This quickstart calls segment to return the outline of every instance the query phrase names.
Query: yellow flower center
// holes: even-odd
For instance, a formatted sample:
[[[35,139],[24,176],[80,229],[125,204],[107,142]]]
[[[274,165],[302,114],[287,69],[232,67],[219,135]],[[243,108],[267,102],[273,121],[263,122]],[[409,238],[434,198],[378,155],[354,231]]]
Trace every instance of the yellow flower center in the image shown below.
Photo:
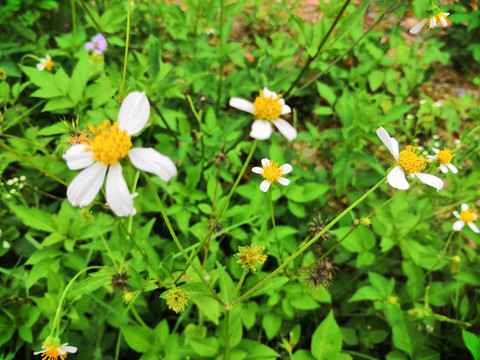
[[[430,21],[433,17],[434,18],[437,24],[442,22],[442,18],[446,20],[446,16],[445,16],[444,12],[440,12],[435,15],[429,18],[428,21],[428,30],[432,29],[431,28],[430,25]]]
[[[476,211],[472,209],[469,208],[469,209],[462,211],[461,210],[460,219],[466,223],[469,223],[477,220],[478,219],[478,215]]]
[[[42,360],[58,360],[56,359],[65,360],[67,357],[67,353],[63,354],[64,355],[60,354],[57,348],[48,348],[48,350],[41,354],[41,356]]]
[[[47,59],[45,63],[45,68],[50,71],[52,70],[54,66],[54,62],[52,60],[48,59]]]
[[[443,149],[443,150],[438,153],[437,153],[436,157],[441,164],[450,164],[453,157],[457,155],[453,154],[453,152],[456,150],[450,150],[446,148]]]
[[[279,178],[283,173],[282,169],[278,168],[279,163],[274,163],[271,159],[263,168],[264,171],[262,175],[265,179],[271,183],[277,182]]]
[[[260,96],[257,97],[254,102],[254,115],[259,119],[271,121],[275,120],[279,118],[282,112],[282,104],[280,104],[279,99],[282,95],[278,95],[276,100],[270,97],[264,97],[264,92],[262,89],[260,92]]]
[[[409,175],[414,174],[419,172],[426,167],[426,162],[428,162],[428,158],[416,154],[417,147],[415,147],[408,145],[406,149],[400,152],[399,157],[399,164],[404,171]]]
[[[105,120],[102,124],[96,127],[90,124],[89,125],[89,131],[96,137],[90,141],[90,147],[93,152],[93,160],[101,162],[106,166],[114,164],[127,155],[128,151],[132,146],[131,137],[127,135],[127,131],[118,129],[118,121],[111,125],[109,120]]]

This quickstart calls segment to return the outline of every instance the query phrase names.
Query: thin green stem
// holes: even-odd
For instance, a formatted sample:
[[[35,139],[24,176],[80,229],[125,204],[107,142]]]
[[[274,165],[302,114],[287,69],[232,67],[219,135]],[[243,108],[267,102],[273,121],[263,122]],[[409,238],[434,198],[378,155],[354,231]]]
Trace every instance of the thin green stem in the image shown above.
[[[132,313],[138,322],[144,327],[148,329],[150,329],[149,327],[143,320],[138,313],[132,301],[132,303],[130,307],[130,311],[131,309]]]
[[[313,83],[317,82],[319,78],[320,78],[325,74],[339,61],[355,47],[375,26],[381,22],[386,14],[394,10],[400,5],[397,5],[383,12],[375,22],[375,23],[370,26],[352,45],[341,54],[326,68],[318,74],[295,91],[292,93],[296,93],[308,87]],[[287,100],[292,94],[288,94],[290,96],[286,96],[287,94],[285,94],[284,97]]]
[[[225,311],[225,360],[230,360],[230,350],[229,327],[230,315],[230,311],[231,310],[227,309]]]
[[[215,112],[218,116],[219,105],[220,107],[221,95],[221,91],[223,78],[224,56],[223,32],[224,10],[224,0],[220,0],[220,29],[219,33],[220,49],[220,56],[219,60],[220,64],[219,69],[219,77],[217,85],[217,97],[215,105]]]
[[[0,141],[0,146],[2,147],[16,156],[29,164],[46,175],[50,177],[61,184],[65,186],[69,185],[63,180],[54,175],[41,167],[27,157],[21,154],[2,141]]]
[[[59,334],[59,330],[60,316],[61,312],[64,301],[66,295],[77,278],[85,272],[86,272],[93,269],[104,269],[104,267],[102,266],[92,266],[85,268],[78,272],[70,281],[65,288],[63,292],[58,305],[53,323],[53,326],[51,331],[50,336],[53,336],[54,331],[56,330],[55,338],[56,336],[57,338]]]
[[[213,298],[219,302],[223,307],[224,303],[220,298],[215,291],[205,279],[202,273],[193,263],[193,259],[191,259],[185,251],[183,247],[177,237],[170,222],[165,210],[162,202],[149,176],[145,172],[141,172],[148,183],[151,190],[153,194],[160,211],[169,231],[177,247],[182,254],[186,260],[188,265],[190,265],[195,272],[211,293]]]
[[[125,85],[128,58],[129,44],[130,31],[131,21],[131,17],[130,2],[131,1],[127,0],[127,22],[126,41],[125,50],[124,61],[123,76],[122,81],[122,85],[120,93],[120,99],[122,99],[124,91]]]
[[[211,235],[214,229],[220,218],[227,206],[232,196],[244,174],[249,163],[252,157],[258,143],[257,139],[253,142],[252,147],[242,168],[232,188],[218,214],[210,228],[206,236],[190,259],[190,262],[192,262],[198,254],[201,249],[204,245],[207,240]],[[189,264],[188,262],[186,266],[176,280],[175,283],[177,283],[185,273],[188,268]]]
[[[73,42],[73,55],[75,55],[76,49],[76,3],[75,5],[76,0],[71,0],[71,5],[72,23],[72,36]]]
[[[254,286],[231,304],[231,308],[232,307],[246,299],[258,289],[266,282],[272,278],[280,272],[291,262],[310,247],[314,243],[325,233],[334,225],[339,221],[372,193],[386,181],[387,177],[387,175],[368,191],[350,206],[346,209],[340,214],[321,231],[310,240],[303,246],[301,247],[294,253],[286,259],[284,263],[271,273],[267,276],[261,280]]]
[[[137,170],[135,174],[135,176],[132,189],[132,194],[135,194],[140,174],[141,173]],[[129,217],[128,222],[128,232],[131,233],[133,224],[133,215],[132,213]]]
[[[303,68],[300,73],[297,77],[292,83],[287,91],[285,92],[284,97],[288,97],[290,93],[298,82],[304,75],[307,71],[309,69],[310,65],[320,53],[323,47],[335,28],[349,4],[350,4],[351,0],[346,0],[345,4],[337,15],[337,16],[324,37],[323,38],[319,46],[315,55],[308,57],[306,65]]]
[[[247,274],[248,274],[249,270],[248,268],[244,268],[240,279],[231,297],[230,302],[232,302],[235,298],[241,287],[244,281]]]
[[[283,249],[281,249],[278,239],[278,237],[275,220],[273,202],[272,198],[271,191],[269,191],[268,194],[270,204],[271,216],[272,225],[274,232],[276,245],[279,257],[279,263],[280,265],[283,261]]]
[[[119,355],[121,346],[121,342],[122,334],[120,329],[119,328],[118,334],[116,346],[115,355],[115,360],[117,360],[119,359]]]
[[[115,268],[116,273],[120,273],[119,268],[116,262],[112,252],[106,241],[100,228],[95,220],[94,219],[94,224],[107,251],[110,257]]]

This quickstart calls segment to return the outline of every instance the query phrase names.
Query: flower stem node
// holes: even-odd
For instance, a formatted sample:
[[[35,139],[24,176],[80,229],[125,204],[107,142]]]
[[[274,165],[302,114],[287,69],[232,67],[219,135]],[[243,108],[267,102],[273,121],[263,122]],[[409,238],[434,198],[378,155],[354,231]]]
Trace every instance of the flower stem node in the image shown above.
[[[43,351],[34,352],[34,355],[41,355],[42,360],[58,360],[56,359],[65,360],[68,353],[76,353],[77,348],[73,346],[68,346],[68,343],[61,344],[61,340],[57,337],[48,336],[42,346]]]
[[[252,272],[256,272],[259,268],[267,259],[267,256],[260,253],[265,250],[265,246],[251,245],[253,246],[238,247],[239,252],[234,255],[238,260],[236,262],[242,266],[242,268],[251,270]]]
[[[167,305],[169,309],[174,311],[178,314],[180,312],[184,311],[188,303],[188,301],[190,297],[187,293],[180,289],[175,288],[169,290],[166,296],[167,300]]]

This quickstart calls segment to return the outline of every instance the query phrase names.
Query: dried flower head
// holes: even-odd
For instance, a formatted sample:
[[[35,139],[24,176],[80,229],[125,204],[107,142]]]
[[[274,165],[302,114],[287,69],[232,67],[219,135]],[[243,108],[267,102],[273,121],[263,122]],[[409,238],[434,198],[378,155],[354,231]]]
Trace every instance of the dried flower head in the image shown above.
[[[335,273],[338,269],[333,263],[326,260],[321,261],[313,264],[303,269],[306,277],[305,280],[309,286],[313,284],[317,288],[320,286],[327,288],[334,277]]]
[[[251,245],[253,246],[238,247],[239,252],[234,255],[237,259],[237,263],[242,265],[242,268],[251,270],[251,271],[255,272],[259,269],[260,265],[266,261],[267,256],[260,253],[265,250],[265,246]]]
[[[112,276],[112,281],[110,284],[114,289],[117,288],[122,292],[124,292],[129,289],[129,287],[126,283],[126,281],[131,277],[126,273],[128,272],[124,269],[121,273],[117,273]]]
[[[177,313],[184,311],[188,303],[189,297],[187,293],[180,289],[170,289],[166,295],[168,308],[176,312]]]
[[[317,218],[316,216],[309,224],[308,222],[309,228],[310,236],[314,237],[318,234],[324,229],[326,225],[322,219],[321,214],[319,214]],[[324,241],[330,239],[329,232],[330,231],[327,231],[319,237]]]

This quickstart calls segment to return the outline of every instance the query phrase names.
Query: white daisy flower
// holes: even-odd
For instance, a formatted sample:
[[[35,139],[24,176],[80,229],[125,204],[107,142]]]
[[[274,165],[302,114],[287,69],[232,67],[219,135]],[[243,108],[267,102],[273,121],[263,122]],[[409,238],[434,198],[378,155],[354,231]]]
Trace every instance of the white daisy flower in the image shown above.
[[[89,130],[95,137],[86,144],[77,144],[70,147],[63,156],[70,170],[77,170],[84,169],[70,183],[67,190],[67,196],[70,203],[74,206],[87,206],[94,200],[100,189],[106,176],[106,201],[115,214],[119,216],[128,216],[136,213],[133,203],[133,198],[122,175],[120,160],[128,156],[132,164],[138,169],[155,174],[163,180],[168,181],[176,175],[177,171],[175,165],[171,159],[151,148],[132,148],[131,136],[140,132],[148,120],[150,112],[149,102],[144,92],[132,92],[126,97],[121,106],[118,117],[118,122],[111,124],[109,120],[105,120],[103,124],[96,127],[89,125]]]
[[[381,126],[376,132],[379,137],[394,157],[398,165],[391,170],[387,177],[387,182],[393,187],[400,190],[407,190],[410,186],[406,179],[407,174],[413,178],[417,177],[422,182],[433,187],[438,191],[442,189],[444,185],[442,180],[434,175],[419,172],[426,167],[426,162],[429,160],[416,153],[417,148],[410,145],[407,146],[406,150],[399,152],[399,147],[398,143],[394,138],[390,137],[387,131]]]
[[[438,12],[438,13],[421,21],[410,30],[409,33],[413,34],[417,34],[428,22],[428,30],[429,30],[441,24],[444,28],[448,26],[447,20],[446,19],[449,14],[450,13],[442,12]]]
[[[60,339],[58,338],[48,337],[45,341],[42,347],[43,350],[41,351],[34,352],[34,355],[42,354],[42,359],[47,360],[57,360],[58,358],[62,359],[66,359],[68,353],[77,353],[77,348],[73,346],[68,346],[68,343],[63,343],[65,344],[60,345]]]
[[[53,69],[54,63],[51,58],[47,53],[45,58],[41,58],[39,63],[36,66],[39,71],[43,71],[45,68],[50,71]]]
[[[453,215],[459,219],[460,219],[453,224],[453,231],[460,231],[466,223],[475,233],[480,233],[479,229],[473,222],[478,219],[478,215],[477,211],[470,208],[467,204],[463,203],[461,206],[461,211],[460,215],[457,211],[453,211]]]
[[[440,151],[440,150],[436,148],[432,148],[436,155],[435,156],[429,155],[427,156],[431,160],[437,160],[440,164],[440,169],[443,173],[447,173],[449,169],[452,173],[456,174],[458,173],[458,169],[452,164],[451,163],[452,158],[457,155],[453,154],[454,150],[450,150],[444,147],[444,149]]]
[[[289,164],[285,164],[279,167],[278,166],[279,163],[273,163],[273,161],[266,158],[261,159],[262,168],[258,167],[253,167],[252,171],[257,174],[261,174],[265,180],[264,179],[260,185],[260,191],[267,192],[271,184],[277,182],[282,185],[286,186],[290,184],[290,180],[289,180],[280,176],[290,173],[292,170],[292,166]]]
[[[251,113],[255,116],[256,120],[253,122],[250,136],[259,140],[264,140],[270,138],[272,131],[272,122],[280,133],[290,141],[296,138],[297,132],[293,126],[279,116],[291,113],[291,109],[285,102],[281,95],[271,91],[266,87],[260,91],[260,95],[255,99],[254,103],[240,98],[231,98],[229,104],[231,106],[237,109]]]

